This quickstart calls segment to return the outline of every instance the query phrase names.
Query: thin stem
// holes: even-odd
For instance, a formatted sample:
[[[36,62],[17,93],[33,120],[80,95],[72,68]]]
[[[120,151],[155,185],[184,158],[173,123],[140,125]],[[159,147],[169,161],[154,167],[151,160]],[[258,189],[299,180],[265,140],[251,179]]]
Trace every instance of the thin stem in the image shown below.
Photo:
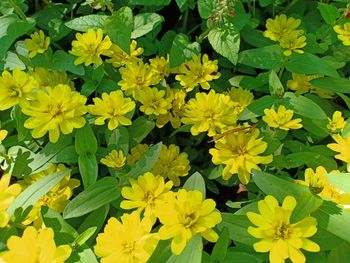
[[[298,0],[294,0],[282,10],[281,13],[285,13],[291,8],[298,2],[300,1]]]
[[[188,20],[189,14],[189,10],[188,8],[185,12],[184,17],[182,24],[182,31],[185,32],[186,32]]]
[[[210,31],[210,28],[208,28],[198,36],[196,40],[197,40],[198,43],[201,43],[208,35]]]
[[[16,3],[12,0],[8,0],[8,1],[11,6],[12,7],[14,8],[16,12],[19,16],[21,19],[26,21],[27,19],[26,15],[25,14]]]

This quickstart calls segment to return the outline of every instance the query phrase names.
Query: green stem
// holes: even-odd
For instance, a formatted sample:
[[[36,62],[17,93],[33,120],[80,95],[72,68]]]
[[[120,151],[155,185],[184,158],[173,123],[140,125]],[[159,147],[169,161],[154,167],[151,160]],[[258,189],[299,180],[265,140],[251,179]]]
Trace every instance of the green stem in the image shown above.
[[[185,12],[182,24],[182,31],[185,32],[186,32],[188,20],[189,14],[189,10],[188,8]]]
[[[291,8],[298,2],[300,1],[298,0],[294,0],[282,10],[281,13],[285,13]]]
[[[211,29],[209,28],[208,28],[198,36],[196,40],[198,43],[201,43],[208,35]]]
[[[12,7],[14,8],[16,12],[19,16],[21,19],[26,21],[27,19],[26,15],[25,14],[16,3],[12,0],[8,0],[8,1],[11,6]]]

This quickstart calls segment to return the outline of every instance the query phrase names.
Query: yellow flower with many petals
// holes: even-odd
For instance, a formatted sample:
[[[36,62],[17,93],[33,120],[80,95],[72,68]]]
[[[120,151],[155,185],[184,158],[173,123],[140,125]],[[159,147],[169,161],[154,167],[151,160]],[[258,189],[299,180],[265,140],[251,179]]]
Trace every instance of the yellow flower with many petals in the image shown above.
[[[296,19],[292,17],[286,18],[288,17],[284,14],[280,14],[282,15],[278,15],[273,19],[270,18],[266,20],[266,26],[267,30],[263,33],[264,36],[274,41],[279,41],[281,37],[288,35],[297,28],[298,28],[301,23],[301,19]]]
[[[80,128],[84,126],[86,121],[83,116],[87,111],[85,104],[87,99],[78,92],[74,91],[67,85],[59,84],[53,88],[49,87],[43,90],[38,90],[34,95],[34,99],[21,104],[22,112],[31,117],[25,121],[24,126],[29,129],[33,129],[32,134],[33,138],[39,138],[44,136],[48,131],[50,141],[54,143],[58,141],[61,132],[64,134],[71,134],[74,128]]]
[[[143,155],[149,150],[149,146],[146,144],[138,144],[130,150],[130,154],[127,157],[127,163],[129,164],[133,164],[135,163],[142,158]]]
[[[267,123],[269,127],[282,129],[283,130],[298,129],[302,128],[302,124],[299,123],[303,120],[301,118],[293,119],[292,120],[294,112],[294,111],[289,109],[287,110],[284,105],[280,105],[278,108],[277,112],[273,109],[265,109],[264,111],[265,115],[262,117],[263,121]]]
[[[328,129],[333,132],[336,132],[343,129],[345,127],[346,123],[343,117],[342,116],[342,112],[338,111],[335,111],[332,116],[332,119],[328,118],[328,120],[327,129]]]
[[[35,88],[37,84],[33,77],[29,76],[24,72],[17,68],[15,68],[12,73],[12,74],[6,70],[4,70],[0,79],[0,111],[8,109],[31,96],[31,91]]]
[[[119,125],[127,126],[133,124],[129,117],[125,116],[129,113],[134,110],[135,106],[135,102],[129,98],[125,98],[123,93],[121,90],[117,90],[110,93],[111,94],[103,93],[101,98],[93,98],[94,105],[88,105],[88,109],[91,114],[100,116],[94,121],[95,125],[103,125],[107,119],[108,121],[108,129],[112,130],[116,129]]]
[[[121,209],[133,209],[137,208],[137,210],[140,214],[144,209],[144,216],[148,217],[152,220],[156,221],[155,210],[155,206],[160,202],[164,202],[168,194],[172,194],[170,190],[174,184],[170,181],[165,184],[164,178],[159,175],[155,176],[153,173],[148,172],[136,178],[137,180],[131,178],[130,181],[131,187],[123,187],[121,193],[124,199],[128,199],[122,201],[120,205]]]
[[[29,36],[31,36],[31,38],[29,39],[24,39],[25,47],[29,52],[29,57],[32,58],[38,54],[38,53],[41,54],[45,52],[48,48],[50,44],[50,37],[46,37],[43,31],[41,30],[37,31],[39,32],[35,32]]]
[[[108,63],[110,63],[115,67],[119,67],[123,66],[131,61],[138,59],[138,55],[139,57],[143,52],[143,48],[137,48],[137,44],[136,40],[132,40],[131,44],[130,45],[130,55],[128,54],[117,45],[113,43],[111,47],[110,46],[110,51],[107,51],[106,55],[111,58],[105,61]]]
[[[287,35],[283,36],[279,41],[280,46],[286,50],[282,53],[286,56],[289,56],[294,52],[301,54],[305,52],[301,49],[306,46],[306,38],[304,35],[304,31],[302,30],[295,30]]]
[[[199,234],[204,238],[210,242],[216,242],[218,238],[217,233],[211,229],[222,221],[220,212],[214,210],[216,205],[215,200],[209,199],[203,200],[203,196],[201,192],[197,190],[191,191],[187,191],[181,188],[176,195],[169,195],[167,201],[159,204],[156,207],[156,214],[159,220],[162,225],[159,230],[158,234],[161,240],[172,239],[171,246],[172,251],[175,255],[179,255],[193,236]]]
[[[102,158],[100,162],[108,167],[116,169],[120,169],[124,166],[126,162],[126,158],[122,150],[116,151],[118,150],[112,150],[108,155],[103,158]]]
[[[32,226],[28,226],[24,231],[21,237],[16,236],[12,236],[8,239],[7,244],[8,250],[0,254],[0,262],[13,263],[23,262],[30,263],[63,263],[69,258],[72,251],[70,245],[64,245],[56,246],[54,238],[54,231],[50,228],[45,228],[38,231]]]
[[[190,91],[194,89],[198,85],[200,85],[202,89],[209,90],[210,86],[209,82],[220,77],[220,73],[218,73],[218,60],[211,61],[206,53],[203,56],[201,54],[197,55],[193,55],[192,60],[187,61],[178,67],[179,74],[174,78],[179,81],[182,86],[186,88],[186,91]]]
[[[338,39],[342,41],[343,45],[348,46],[350,46],[350,22],[348,22],[342,25],[335,25],[333,28],[334,30],[337,34]]]
[[[176,186],[180,186],[180,181],[179,177],[187,176],[190,169],[190,167],[187,153],[180,153],[180,148],[172,143],[168,148],[166,145],[162,145],[162,148],[160,153],[159,158],[153,167],[151,171],[155,174],[160,175],[165,178],[169,178],[174,184]]]
[[[303,249],[309,252],[319,252],[320,248],[318,244],[312,241],[308,238],[314,235],[317,231],[317,220],[313,217],[306,217],[299,221],[294,223],[290,223],[290,219],[297,202],[293,196],[289,196],[285,197],[281,206],[273,196],[270,195],[265,197],[265,199],[258,202],[258,209],[260,214],[249,212],[247,214],[248,219],[257,227],[248,226],[248,233],[256,238],[261,240],[253,245],[255,251],[262,253],[269,252],[269,262],[274,263],[282,263],[289,258],[294,263],[302,263],[306,262],[306,258],[300,250]]]
[[[21,192],[21,186],[18,184],[10,184],[11,175],[7,173],[1,176],[0,181],[0,228],[6,227],[8,223],[10,218],[7,212],[7,210],[13,202],[18,194]]]
[[[238,114],[244,110],[254,99],[254,97],[253,93],[240,87],[236,88],[232,88],[226,93],[229,97],[230,96],[231,101],[233,101],[235,105],[235,111]]]
[[[0,145],[7,136],[8,134],[8,131],[6,130],[0,130]]]
[[[66,72],[54,71],[49,70],[45,68],[38,67],[33,71],[28,72],[28,75],[32,76],[36,80],[38,88],[44,88],[48,86],[54,87],[55,86],[59,84],[65,84],[69,86],[73,89],[74,89],[74,82],[70,80]]]
[[[77,32],[76,36],[76,40],[72,41],[72,49],[68,52],[77,57],[74,62],[75,66],[83,63],[87,66],[94,63],[94,66],[100,66],[103,62],[100,55],[107,55],[112,44],[112,43],[107,35],[104,39],[103,36],[103,32],[100,28],[96,30],[89,28],[87,32],[82,34]]]
[[[135,97],[137,101],[141,102],[140,111],[145,113],[147,115],[151,115],[153,114],[157,116],[162,114],[166,114],[168,110],[172,107],[171,100],[171,98],[165,98],[166,91],[162,90],[158,90],[157,88],[151,88],[147,87],[137,92]]]
[[[104,229],[104,232],[99,234],[96,240],[96,245],[94,249],[96,255],[101,257],[101,263],[146,263],[152,254],[158,244],[158,240],[155,234],[150,233],[152,226],[151,222],[146,218],[140,220],[139,212],[135,211],[130,214],[125,214],[121,216],[121,222],[117,219],[113,217],[109,219]]]
[[[196,97],[189,100],[185,107],[184,111],[183,116],[180,120],[185,124],[192,124],[191,131],[191,135],[198,135],[199,133],[208,131],[208,136],[214,136],[219,133],[226,129],[235,125],[237,120],[237,114],[235,114],[235,106],[228,95],[220,94],[216,93],[213,89],[208,94],[201,92],[196,94]]]
[[[160,79],[158,80],[162,80],[166,77],[168,77],[171,72],[170,67],[169,59],[169,55],[168,54],[167,58],[161,57],[157,57],[150,59],[150,66],[153,70],[155,75]]]
[[[337,156],[336,154],[335,157],[335,158],[347,163],[348,171],[350,167],[350,136],[346,137],[348,138],[343,138],[342,136],[338,134],[335,134],[331,136],[335,141],[337,143],[331,143],[327,145],[327,147],[336,152],[338,152]]]
[[[257,164],[267,164],[272,162],[272,155],[264,156],[259,156],[267,149],[267,143],[261,140],[263,138],[258,138],[260,133],[258,129],[255,129],[251,132],[238,132],[229,134],[215,142],[215,148],[210,149],[209,151],[212,156],[212,162],[217,165],[221,164],[225,164],[225,167],[222,173],[223,180],[228,180],[236,173],[241,183],[246,184],[250,181],[250,173],[252,169],[261,170]]]

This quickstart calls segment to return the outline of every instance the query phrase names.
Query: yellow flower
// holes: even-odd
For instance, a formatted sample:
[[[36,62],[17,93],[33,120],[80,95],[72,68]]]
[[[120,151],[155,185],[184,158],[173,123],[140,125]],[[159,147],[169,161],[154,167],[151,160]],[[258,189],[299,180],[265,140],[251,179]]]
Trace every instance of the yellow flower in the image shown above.
[[[162,114],[166,114],[168,110],[172,107],[171,100],[171,98],[165,98],[165,91],[163,90],[159,90],[156,88],[152,88],[146,87],[136,93],[136,99],[142,104],[139,109],[147,115],[151,115],[153,114],[157,116]]]
[[[144,209],[144,216],[150,218],[155,221],[155,207],[158,203],[163,202],[166,198],[168,194],[171,194],[170,190],[174,184],[170,181],[165,184],[164,178],[159,175],[155,176],[153,173],[148,172],[138,177],[137,180],[131,178],[130,181],[131,187],[123,187],[121,193],[124,199],[129,199],[127,200],[123,200],[119,206],[123,209],[132,209],[137,208],[137,210],[140,214]]]
[[[237,174],[239,179],[243,184],[247,184],[250,179],[250,173],[252,169],[261,170],[258,166],[258,164],[267,164],[272,162],[272,155],[264,156],[258,156],[265,151],[267,147],[267,143],[260,138],[258,139],[260,133],[258,129],[255,129],[251,132],[241,132],[229,134],[215,142],[215,148],[210,149],[209,151],[212,156],[212,162],[217,165],[222,164],[226,164],[222,174],[223,179],[226,180],[230,179],[235,174]]]
[[[101,257],[101,263],[146,263],[155,249],[158,243],[158,239],[156,239],[156,235],[150,233],[152,226],[149,220],[146,219],[140,220],[139,212],[135,211],[130,214],[125,214],[121,216],[121,222],[117,219],[113,217],[109,219],[104,229],[104,232],[99,234],[96,240],[96,245],[94,249],[97,256]]]
[[[21,262],[32,263],[63,263],[67,259],[68,259],[72,251],[71,247],[68,245],[64,245],[56,246],[54,238],[54,231],[50,228],[45,228],[38,231],[32,226],[28,226],[24,231],[21,237],[16,236],[12,236],[8,239],[7,243],[8,251],[3,252],[0,256],[0,261],[2,260],[7,263],[17,263]]]
[[[134,60],[126,64],[125,67],[120,68],[119,70],[122,79],[117,83],[125,93],[126,95],[130,95],[134,96],[139,91],[147,88],[153,85],[158,84],[160,80],[154,74],[154,72],[147,63],[143,63],[141,59],[138,61]]]
[[[85,104],[87,99],[78,92],[74,91],[67,85],[59,84],[53,88],[48,87],[44,90],[38,90],[34,95],[34,100],[28,101],[25,103],[21,104],[22,112],[31,117],[25,121],[24,126],[29,129],[33,129],[32,134],[33,138],[39,138],[44,136],[48,131],[50,141],[54,143],[58,141],[60,135],[60,131],[64,134],[71,134],[74,128],[82,128],[85,124],[85,120],[82,116],[87,112]]]
[[[159,203],[156,207],[156,213],[162,225],[158,232],[160,239],[164,240],[172,238],[171,247],[172,252],[176,255],[179,255],[183,250],[191,238],[198,233],[204,238],[210,242],[216,242],[218,238],[217,233],[211,229],[222,221],[220,212],[215,211],[215,201],[211,199],[207,199],[203,200],[203,196],[201,192],[197,190],[191,191],[187,191],[181,188],[176,195],[169,195],[167,202]]]
[[[209,60],[208,55],[204,53],[203,58],[200,53],[199,55],[193,55],[192,60],[187,61],[180,65],[178,69],[180,73],[174,78],[179,81],[182,86],[186,88],[186,91],[190,91],[194,89],[198,84],[202,88],[207,90],[211,88],[209,82],[220,77],[220,73],[218,73],[218,61],[216,60],[213,61]]]
[[[319,195],[324,199],[327,199],[332,201],[339,205],[343,206],[345,208],[349,208],[350,202],[350,194],[340,190],[336,187],[335,186],[328,183],[324,186],[324,187],[322,191]]]
[[[26,49],[29,51],[29,57],[32,58],[38,54],[38,53],[42,54],[43,53],[47,50],[50,44],[50,37],[46,37],[43,31],[41,30],[38,31],[40,32],[35,32],[29,36],[31,36],[31,38],[29,39],[25,39],[24,41]]]
[[[123,66],[131,61],[138,59],[137,57],[141,55],[144,51],[143,48],[136,48],[137,44],[136,40],[132,40],[131,44],[130,45],[130,55],[128,54],[117,45],[116,44],[112,44],[109,51],[105,54],[111,59],[106,60],[107,63],[111,63],[114,67],[119,67]]]
[[[18,68],[15,68],[12,73],[12,74],[6,70],[4,70],[0,79],[0,111],[8,109],[31,96],[32,90],[36,87],[36,83],[33,77],[29,76]]]
[[[126,158],[122,150],[116,151],[118,150],[112,150],[108,155],[103,158],[102,158],[100,162],[108,167],[116,169],[120,169],[121,168],[125,165],[126,159]]]
[[[65,84],[69,86],[73,89],[74,89],[74,82],[70,80],[66,72],[55,71],[51,71],[45,68],[38,67],[33,71],[28,72],[28,75],[33,76],[37,83],[37,87],[44,88],[48,86],[49,86],[53,87],[59,84]]]
[[[180,181],[179,177],[187,176],[190,169],[190,167],[187,153],[180,153],[180,148],[172,143],[168,148],[166,145],[162,145],[162,148],[160,153],[159,158],[153,167],[152,170],[153,173],[169,179],[173,182],[175,186],[180,186]]]
[[[7,137],[8,133],[8,131],[6,130],[0,130],[0,144],[1,144],[3,140]]]
[[[212,89],[208,94],[202,92],[196,94],[196,98],[190,99],[186,105],[182,119],[181,119],[184,124],[194,124],[191,128],[191,135],[198,135],[199,133],[208,131],[208,136],[213,136],[222,131],[222,130],[235,125],[237,119],[237,115],[235,113],[235,104],[231,101],[229,96],[222,94],[215,93]]]
[[[110,93],[111,94],[103,93],[102,95],[102,99],[98,98],[93,99],[95,105],[88,105],[88,109],[90,114],[101,116],[96,119],[94,123],[97,125],[103,125],[106,120],[109,119],[108,124],[108,129],[112,130],[116,129],[119,125],[127,126],[133,124],[129,117],[125,116],[135,108],[135,102],[128,98],[124,98],[124,94],[121,90],[117,90]]]
[[[285,14],[280,14],[282,15],[278,15],[273,19],[270,18],[266,20],[266,26],[267,30],[263,33],[264,36],[274,41],[279,41],[281,37],[288,35],[297,28],[298,28],[301,23],[301,19],[296,19],[292,17],[288,18]]]
[[[255,251],[263,253],[269,252],[269,259],[271,263],[282,263],[289,258],[294,263],[302,263],[306,261],[305,257],[300,250],[301,249],[311,252],[319,252],[320,248],[318,244],[308,239],[317,232],[317,220],[313,217],[306,217],[299,221],[294,223],[290,222],[291,215],[297,203],[293,196],[286,196],[281,207],[278,202],[273,196],[270,195],[265,197],[265,199],[258,202],[258,207],[260,214],[249,212],[247,214],[248,219],[257,227],[248,227],[249,234],[261,240],[253,245]]]
[[[94,66],[98,66],[102,64],[102,60],[100,56],[108,54],[109,49],[112,43],[107,35],[103,40],[103,32],[100,28],[96,31],[90,28],[87,32],[82,34],[80,33],[76,33],[76,40],[72,41],[72,49],[68,52],[79,58],[74,61],[75,66],[83,63],[87,66],[94,63]]]
[[[333,132],[335,132],[341,130],[345,127],[346,123],[343,117],[342,116],[342,112],[338,111],[335,111],[333,114],[332,119],[328,118],[328,120],[327,129],[328,129]]]
[[[335,143],[331,143],[327,145],[327,147],[334,151],[340,153],[336,155],[335,154],[335,158],[345,162],[346,164],[347,162],[348,171],[350,167],[350,136],[349,136],[346,138],[341,137],[339,134],[335,134],[331,137],[337,142]]]
[[[21,192],[21,186],[18,184],[14,184],[10,185],[10,181],[11,177],[10,174],[7,173],[2,175],[0,179],[0,228],[6,227],[10,218],[7,212],[7,210],[13,202],[18,194]]]
[[[169,56],[167,56],[167,58],[157,56],[156,58],[153,58],[149,60],[150,62],[150,66],[154,72],[154,73],[160,81],[169,76],[170,72]]]
[[[294,52],[301,54],[305,53],[301,49],[306,46],[306,38],[304,35],[304,31],[302,30],[295,30],[286,35],[282,36],[279,41],[280,46],[285,50],[283,54],[286,56],[289,56]]]
[[[318,166],[314,172],[312,168],[307,168],[304,173],[304,181],[300,180],[296,180],[296,184],[297,183],[308,186],[313,193],[317,194],[321,192],[328,183],[327,178],[327,172],[325,168],[321,166]]]
[[[350,22],[348,22],[343,25],[335,25],[333,28],[334,30],[337,34],[338,39],[342,41],[343,45],[348,46],[350,46]]]
[[[129,164],[133,164],[140,160],[143,155],[149,150],[149,146],[146,144],[138,144],[130,150],[130,154],[127,157],[127,163]]]
[[[235,111],[238,114],[244,110],[254,99],[254,97],[253,93],[248,90],[242,89],[244,88],[238,87],[240,88],[232,88],[226,93],[229,97],[230,96],[231,101],[233,101],[235,105]]]
[[[294,114],[293,110],[288,109],[288,110],[282,105],[280,105],[277,111],[277,112],[273,109],[265,109],[264,111],[265,115],[262,117],[263,121],[267,123],[269,127],[282,129],[283,130],[298,129],[302,128],[302,124],[299,123],[303,120],[300,118],[294,119],[292,120]]]

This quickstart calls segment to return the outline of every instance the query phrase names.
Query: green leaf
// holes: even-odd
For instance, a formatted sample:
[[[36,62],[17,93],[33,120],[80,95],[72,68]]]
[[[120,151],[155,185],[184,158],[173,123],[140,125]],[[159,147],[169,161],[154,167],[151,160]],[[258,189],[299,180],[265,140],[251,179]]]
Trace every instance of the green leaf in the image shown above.
[[[318,227],[317,232],[313,237],[312,235],[312,241],[316,242],[320,247],[320,250],[323,251],[327,251],[332,249],[340,245],[343,241],[343,240],[333,234],[332,234],[324,229]]]
[[[318,3],[318,5],[317,10],[318,8],[320,12],[322,17],[326,23],[330,25],[334,25],[334,24],[339,16],[340,16],[340,14],[337,8],[333,5],[322,3]]]
[[[206,196],[206,190],[204,178],[202,176],[199,172],[195,172],[187,179],[183,186],[183,189],[186,189],[187,191],[196,190],[200,191],[202,194],[204,199]]]
[[[327,176],[329,183],[335,186],[339,189],[345,192],[350,194],[350,173],[328,173]]]
[[[211,0],[198,0],[198,11],[202,19],[208,19],[210,16],[215,6],[215,2]]]
[[[164,18],[160,15],[156,13],[141,13],[143,14],[139,14],[134,17],[134,29],[131,34],[131,38],[135,39],[140,37],[150,32],[163,22],[164,22]]]
[[[310,83],[314,86],[318,87],[318,88],[333,92],[345,93],[349,93],[350,81],[350,80],[349,80],[345,78],[323,77],[324,78],[319,78],[311,80]]]
[[[113,177],[104,177],[93,184],[80,193],[72,200],[68,204],[63,213],[63,216],[65,219],[79,217],[95,210],[113,201],[118,199],[120,196],[120,190],[117,185],[117,180]]]
[[[264,109],[269,108],[271,108],[275,101],[274,97],[267,95],[266,96],[260,97],[261,98],[255,100],[242,112],[238,115],[239,120],[248,120],[257,117],[262,116],[264,113]]]
[[[144,138],[153,130],[155,126],[155,122],[147,119],[143,116],[139,116],[136,120],[133,121],[132,125],[128,127],[129,136],[130,140],[130,146],[131,148],[140,143],[141,143]]]
[[[331,250],[328,257],[328,262],[331,263],[341,263],[348,262],[348,261],[350,257],[350,246],[348,243],[344,242],[339,246]]]
[[[284,90],[283,85],[280,80],[275,71],[273,70],[271,70],[269,74],[269,86],[270,94],[272,95],[276,95],[283,94]]]
[[[253,49],[246,50],[239,53],[238,62],[241,64],[253,67],[253,68],[266,69],[272,69],[281,68],[284,63],[284,59],[283,50],[280,46],[276,45],[269,46]]]
[[[225,259],[227,251],[227,249],[230,243],[229,237],[229,233],[227,229],[228,228],[223,228],[219,236],[219,238],[214,247],[211,254],[210,259],[210,263],[221,262]]]
[[[172,0],[129,0],[128,3],[128,4],[132,5],[136,5],[153,6],[164,6],[168,5],[171,1]]]
[[[168,263],[182,263],[186,262],[197,263],[201,263],[202,257],[203,244],[201,235],[199,234],[195,234],[187,244],[185,248],[180,255],[176,256],[177,255],[173,255],[165,262]]]
[[[60,71],[68,71],[75,74],[80,75],[84,75],[85,71],[83,65],[75,65],[73,60],[77,59],[72,55],[67,53],[61,50],[57,50],[54,54],[52,58],[52,63],[50,63],[50,69]]]
[[[30,166],[31,162],[35,159],[31,157],[33,156],[30,151],[24,151],[20,148],[19,148],[14,161],[13,167],[11,171],[11,175],[16,177],[19,178],[23,178],[23,177],[32,173],[32,170]]]
[[[226,263],[263,263],[263,260],[251,254],[246,252],[232,251],[228,251],[227,254],[226,258],[222,261],[219,262]]]
[[[85,32],[90,28],[94,29],[103,28],[106,20],[109,17],[105,15],[97,15],[93,14],[91,15],[81,16],[74,19],[65,23],[65,27],[66,26],[71,29],[78,31]]]
[[[172,46],[170,50],[170,66],[172,67],[176,67],[180,65],[184,62],[191,59],[194,54],[199,54],[200,50],[200,46],[199,43],[195,42],[191,43],[187,35],[183,34],[179,34],[174,38]]]
[[[108,140],[108,148],[115,149],[115,148],[120,149],[122,149],[124,153],[128,153],[129,149],[129,142],[130,138],[129,137],[129,133],[126,127],[122,126],[120,126],[112,132]]]
[[[87,123],[83,128],[77,130],[75,140],[75,147],[76,151],[79,155],[87,153],[93,154],[97,152],[97,150],[98,146],[96,137],[92,128],[90,124]]]
[[[75,244],[79,246],[81,246],[92,236],[93,236],[97,229],[96,225],[87,229],[76,238],[75,239],[73,242]]]
[[[171,251],[171,240],[160,240],[156,248],[149,259],[148,262],[153,263],[162,263],[167,262],[168,259],[173,255]]]
[[[98,163],[95,154],[88,153],[84,153],[78,156],[78,164],[81,177],[82,177],[83,185],[85,189],[94,183],[95,183],[98,176]]]

